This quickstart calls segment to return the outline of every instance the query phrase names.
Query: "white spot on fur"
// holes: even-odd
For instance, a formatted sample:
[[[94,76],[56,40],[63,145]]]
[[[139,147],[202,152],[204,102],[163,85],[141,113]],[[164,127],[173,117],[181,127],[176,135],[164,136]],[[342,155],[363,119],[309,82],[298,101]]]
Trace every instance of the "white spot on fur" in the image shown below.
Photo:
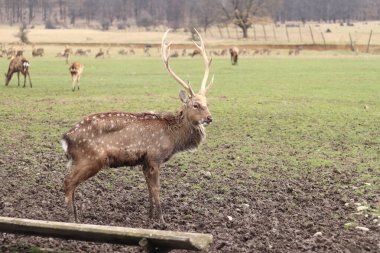
[[[72,166],[72,159],[70,159],[66,165],[67,169],[70,169]]]
[[[68,151],[68,144],[66,140],[62,139],[61,142],[62,147],[65,153],[69,152]]]

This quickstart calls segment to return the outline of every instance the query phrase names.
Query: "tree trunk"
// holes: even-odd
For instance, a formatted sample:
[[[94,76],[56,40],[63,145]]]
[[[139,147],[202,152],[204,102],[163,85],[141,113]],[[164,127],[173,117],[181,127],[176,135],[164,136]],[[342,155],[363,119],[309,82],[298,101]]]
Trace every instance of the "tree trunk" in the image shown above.
[[[242,30],[243,34],[243,38],[248,38],[248,28],[250,27],[246,26],[239,26]]]

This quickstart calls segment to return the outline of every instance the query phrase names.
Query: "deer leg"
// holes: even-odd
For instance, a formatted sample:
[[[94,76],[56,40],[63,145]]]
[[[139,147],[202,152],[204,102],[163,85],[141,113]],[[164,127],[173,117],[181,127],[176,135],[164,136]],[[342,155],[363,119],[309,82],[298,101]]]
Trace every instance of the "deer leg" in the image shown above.
[[[75,78],[76,77],[72,76],[72,90],[74,93],[75,89]]]
[[[77,88],[79,91],[79,86],[80,74],[77,79]]]
[[[159,173],[159,166],[157,165],[149,165],[144,169],[144,173],[147,179],[148,188],[150,193],[151,199],[153,199],[154,208],[156,211],[155,215],[160,221],[160,223],[165,224],[164,218],[163,218],[161,206],[160,201],[160,194]]]
[[[12,77],[13,73],[10,75],[7,74],[6,77],[6,81],[5,86],[9,86],[8,85]]]
[[[29,72],[27,73],[29,80],[30,86],[32,89],[32,84]]]
[[[26,84],[26,74],[23,74],[24,78],[24,83],[23,88],[25,88]]]
[[[75,205],[74,193],[77,186],[82,182],[93,176],[99,172],[102,168],[101,163],[96,162],[90,163],[87,162],[80,164],[74,166],[71,173],[66,177],[64,183],[65,201],[67,205],[70,217],[73,213],[74,215],[75,222],[78,222],[77,213]]]
[[[21,73],[17,72],[18,82],[18,88],[20,85],[19,76],[20,74]]]
[[[149,212],[149,218],[153,218],[154,213],[153,198],[151,187],[149,181],[148,175],[149,169],[149,167],[145,166],[144,165],[143,170],[144,174],[148,188],[149,194],[149,201],[150,205]]]

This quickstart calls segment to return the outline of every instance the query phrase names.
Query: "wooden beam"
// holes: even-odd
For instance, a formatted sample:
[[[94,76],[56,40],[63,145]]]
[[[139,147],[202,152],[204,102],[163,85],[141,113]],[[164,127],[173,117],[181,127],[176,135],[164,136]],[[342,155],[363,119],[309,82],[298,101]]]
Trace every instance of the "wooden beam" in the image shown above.
[[[201,250],[208,246],[213,240],[213,235],[207,234],[170,231],[147,229],[120,227],[85,224],[71,223],[37,220],[4,217],[0,217],[0,232],[22,234],[46,237],[55,237],[59,238],[77,240],[107,243],[111,243],[138,246],[142,244],[146,245],[147,241],[152,247],[165,250],[176,249]]]

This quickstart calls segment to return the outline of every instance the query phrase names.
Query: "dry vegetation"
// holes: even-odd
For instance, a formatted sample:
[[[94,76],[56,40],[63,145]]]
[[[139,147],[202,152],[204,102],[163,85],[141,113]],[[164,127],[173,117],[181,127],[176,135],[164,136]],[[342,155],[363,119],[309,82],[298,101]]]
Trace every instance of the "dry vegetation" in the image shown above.
[[[306,23],[304,26],[301,22],[287,23],[287,28],[285,24],[276,25],[272,24],[256,24],[253,29],[249,29],[249,39],[242,39],[241,31],[232,26],[228,27],[220,27],[220,30],[216,27],[209,28],[204,36],[207,40],[208,44],[279,44],[283,45],[304,44],[313,44],[309,27],[312,28],[315,44],[324,44],[321,33],[323,33],[327,44],[347,45],[350,42],[349,33],[351,33],[352,39],[355,44],[362,45],[367,45],[371,29],[373,33],[370,45],[380,45],[380,21],[373,21],[371,22],[360,22],[354,23],[352,27],[346,25],[342,26],[338,23]],[[156,43],[161,40],[162,32],[167,29],[164,27],[158,27],[152,31],[146,31],[140,28],[129,28],[125,30],[110,29],[109,31],[104,31],[85,29],[45,29],[41,26],[37,26],[30,30],[28,35],[30,42],[38,44],[49,43],[55,43],[62,44],[66,43],[111,44],[123,44]],[[0,26],[1,43],[13,43],[17,42],[16,36],[19,27]],[[181,29],[172,34],[172,39],[178,43],[191,43],[190,34]],[[290,37],[288,42],[286,33],[286,28]],[[264,28],[265,26],[266,40],[264,34]],[[328,30],[332,32],[325,32]]]

